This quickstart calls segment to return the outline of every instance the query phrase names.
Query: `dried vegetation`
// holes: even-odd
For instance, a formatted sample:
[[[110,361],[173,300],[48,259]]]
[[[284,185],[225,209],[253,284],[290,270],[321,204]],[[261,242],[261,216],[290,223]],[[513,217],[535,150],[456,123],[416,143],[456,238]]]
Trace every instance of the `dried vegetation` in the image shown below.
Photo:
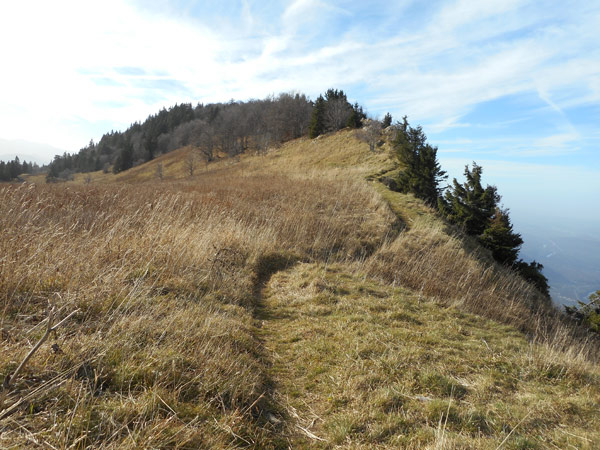
[[[461,327],[465,332],[520,340],[502,353],[528,348],[536,367],[547,367],[555,386],[552,395],[562,395],[574,382],[588,397],[598,399],[598,370],[589,361],[595,357],[591,346],[554,316],[530,287],[493,263],[448,229],[413,197],[388,192],[367,176],[395,168],[385,151],[371,152],[348,131],[314,140],[298,139],[266,155],[243,157],[239,162],[221,160],[188,177],[181,159],[188,148],[119,176],[92,174],[90,184],[4,185],[0,189],[0,382],[13,372],[48,329],[46,322],[48,301],[57,323],[77,311],[54,332],[0,394],[0,447],[78,448],[286,448],[289,444],[335,446],[458,445],[462,436],[472,444],[510,442],[516,437],[536,442],[537,433],[553,429],[561,422],[528,428],[534,437],[511,432],[529,403],[496,416],[484,441],[462,427],[477,428],[468,417],[468,395],[451,405],[438,376],[448,380],[466,375],[463,372],[480,354],[466,352],[448,357],[451,362],[405,368],[416,376],[422,368],[425,373],[404,386],[404,377],[385,387],[389,373],[382,369],[389,358],[409,357],[397,349],[398,341],[425,332],[428,317],[447,317],[449,327]],[[299,390],[314,410],[333,412],[332,422],[312,423],[293,417],[294,403],[286,401],[295,380],[303,380],[304,374],[278,370],[279,363],[338,377],[345,372],[344,392],[321,390],[308,382]],[[281,301],[300,311],[281,279],[274,285],[268,279],[275,272],[301,271],[290,280],[300,299],[303,272],[314,285],[314,265],[334,266],[345,275],[336,278],[333,286],[309,292],[309,321],[305,313],[286,323]],[[320,322],[319,311],[329,310],[336,330],[332,350],[314,343],[314,326]],[[577,419],[598,423],[588,406],[577,398],[570,410],[560,401],[561,412],[569,417],[566,430],[572,433]],[[437,331],[413,341],[414,352],[448,348],[440,325],[431,325]],[[365,338],[369,348],[357,357],[374,361],[366,365],[337,358],[346,345],[358,349]],[[346,316],[366,317],[372,312],[377,331],[368,327],[346,327]],[[436,401],[421,412],[407,413],[419,400],[409,401],[402,396],[428,395]],[[506,324],[477,321],[476,331],[460,313],[473,312]],[[518,375],[478,371],[482,381],[495,376],[502,387]],[[289,346],[295,341],[312,351],[312,359]],[[163,164],[164,177],[161,183],[150,175],[156,172],[153,164]],[[533,408],[526,420],[543,420],[542,412]],[[272,350],[283,344],[280,353],[289,359],[277,362]],[[412,299],[408,313],[397,295]],[[269,315],[269,307],[280,308],[284,316]],[[377,365],[377,385],[367,379]],[[380,325],[378,315],[396,315]],[[590,434],[572,443],[594,442]],[[535,395],[525,384],[519,395]],[[400,295],[389,286],[406,288]],[[368,404],[367,416],[357,413]],[[335,316],[337,303],[345,305]],[[538,379],[541,390],[547,378]]]

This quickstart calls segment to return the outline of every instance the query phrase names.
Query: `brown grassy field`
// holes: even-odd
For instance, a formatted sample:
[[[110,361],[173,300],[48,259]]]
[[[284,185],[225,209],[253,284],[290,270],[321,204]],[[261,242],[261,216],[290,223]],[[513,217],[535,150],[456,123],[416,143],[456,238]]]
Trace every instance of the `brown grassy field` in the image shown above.
[[[594,362],[596,347],[559,319],[530,286],[498,266],[413,197],[386,191],[372,176],[396,168],[385,147],[375,154],[346,131],[334,135],[290,142],[266,154],[200,165],[190,178],[183,162],[193,149],[180,150],[118,175],[93,173],[87,184],[80,174],[73,183],[0,185],[0,381],[13,372],[44,332],[49,302],[56,307],[56,322],[75,312],[38,350],[20,373],[0,394],[0,448],[180,448],[397,447],[478,448],[593,447],[598,445],[600,373]],[[156,164],[163,164],[163,181],[156,177]]]

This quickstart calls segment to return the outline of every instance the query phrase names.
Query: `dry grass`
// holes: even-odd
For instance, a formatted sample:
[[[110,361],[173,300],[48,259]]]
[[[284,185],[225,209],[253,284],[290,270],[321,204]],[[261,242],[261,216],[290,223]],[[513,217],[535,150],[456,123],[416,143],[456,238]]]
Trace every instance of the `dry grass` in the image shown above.
[[[555,417],[568,416],[565,433],[583,433],[584,440],[550,440],[561,444],[595,439],[577,420],[598,421],[583,397],[597,398],[597,391],[588,386],[599,376],[580,353],[585,346],[568,328],[531,326],[540,310],[554,317],[530,286],[492,263],[444,225],[414,197],[392,193],[365,178],[394,169],[395,163],[385,151],[372,154],[347,131],[313,140],[299,139],[261,156],[243,156],[240,161],[222,160],[201,168],[196,176],[188,178],[182,160],[191,149],[183,149],[119,175],[95,173],[87,186],[79,175],[74,182],[56,185],[3,185],[0,191],[0,379],[11,373],[43,332],[47,300],[58,306],[57,321],[75,309],[79,310],[34,356],[10,389],[0,394],[0,411],[22,400],[12,415],[0,419],[0,447],[113,448],[284,448],[291,443],[324,444],[308,435],[310,422],[290,420],[305,402],[315,411],[327,410],[330,401],[322,385],[298,385],[314,367],[326,367],[328,376],[346,378],[333,392],[343,398],[354,395],[316,429],[330,446],[458,445],[463,438],[476,448],[479,443],[497,443],[508,435],[505,429],[523,421],[511,438],[535,439],[544,430],[560,435],[559,425],[529,425],[539,412],[528,414],[527,405],[546,405],[550,396],[542,392],[548,377],[535,375],[535,383],[522,382],[514,397],[498,405],[491,416],[482,410],[489,383],[510,383],[519,367],[558,377],[557,388],[547,392],[561,397]],[[510,360],[510,371],[491,374],[479,367],[473,389],[450,405],[446,394],[426,408],[417,400],[403,403],[410,420],[391,416],[394,391],[385,388],[390,373],[434,374],[411,383],[401,377],[400,392],[414,397],[435,388],[439,375],[448,379],[458,377],[485,355],[490,366],[499,353]],[[472,409],[494,425],[492,438],[477,437],[464,428]],[[477,352],[467,352],[474,341],[467,339],[460,351],[451,350],[458,340],[443,334],[453,328],[477,337]],[[326,275],[322,290],[315,275],[332,263],[336,268],[334,279]],[[437,366],[411,359],[411,351],[423,357],[437,351]],[[489,335],[499,342],[489,356],[479,341]],[[333,339],[331,346],[308,339],[321,331]],[[281,270],[264,297],[261,293],[271,274]],[[464,311],[476,312],[506,325],[464,315]],[[371,350],[357,356],[347,349],[364,345]],[[164,164],[164,182],[155,177],[157,163]],[[379,381],[372,397],[369,378],[375,372]],[[519,329],[541,343],[528,345]],[[284,316],[267,317],[269,305]],[[270,351],[282,344],[281,361]],[[576,387],[583,393],[567,406]],[[306,272],[306,287],[294,280]],[[359,412],[364,401],[369,404],[367,416]],[[300,391],[297,403],[284,399]],[[456,411],[459,425],[450,420],[450,411]],[[291,288],[281,281],[291,272]],[[276,370],[287,364],[289,373]],[[406,321],[405,330],[393,328]],[[542,400],[530,403],[527,396]],[[411,290],[397,291],[389,285]]]
[[[364,258],[373,251],[396,220],[381,200],[360,183],[327,181],[315,178],[302,180],[275,175],[259,177],[235,174],[205,177],[195,183],[124,186],[59,186],[8,185],[2,188],[0,211],[0,295],[2,340],[0,374],[9,375],[28,350],[29,343],[42,333],[46,301],[54,302],[62,315],[76,308],[80,311],[31,361],[5,401],[6,406],[48,380],[66,381],[33,397],[19,415],[2,423],[2,445],[24,445],[38,441],[65,448],[93,445],[143,447],[178,446],[244,446],[247,441],[261,447],[277,441],[259,413],[268,401],[268,382],[259,344],[252,330],[256,285],[272,270],[294,259],[343,261]],[[61,353],[51,354],[49,344],[57,343]]]
[[[411,220],[410,229],[398,236],[394,241],[384,244],[369,261],[366,268],[369,274],[396,285],[408,287],[427,297],[436,299],[442,303],[455,305],[464,310],[516,327],[538,343],[588,359],[597,361],[599,356],[599,341],[584,330],[576,327],[531,285],[508,269],[495,264],[488,253],[467,237],[438,220],[432,220],[432,214]]]
[[[264,307],[261,311],[263,337],[274,362],[270,370],[286,427],[283,432],[294,448],[450,448],[497,449],[503,442],[506,448],[594,448],[600,445],[600,417],[596,406],[600,398],[600,372],[597,367],[580,359],[576,361],[532,344],[515,328],[463,312],[455,306],[443,307],[416,292],[377,283],[360,273],[350,274],[344,265],[299,264],[290,270],[275,274],[264,291]]]

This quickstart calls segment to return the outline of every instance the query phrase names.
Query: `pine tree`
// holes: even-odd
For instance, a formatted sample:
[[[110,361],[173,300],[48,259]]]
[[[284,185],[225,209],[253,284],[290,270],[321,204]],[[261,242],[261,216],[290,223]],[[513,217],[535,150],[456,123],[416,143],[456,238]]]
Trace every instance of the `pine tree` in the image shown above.
[[[507,211],[498,207],[500,197],[495,186],[486,186],[484,189],[481,183],[482,167],[474,163],[471,171],[467,165],[465,169],[465,182],[461,185],[455,178],[452,186],[438,202],[440,211],[450,222],[462,226],[467,234],[475,236],[483,246],[491,250],[492,257],[499,263],[515,270],[527,281],[533,284],[545,297],[550,298],[548,280],[542,273],[543,266],[535,261],[529,263],[517,259],[523,241],[520,235],[514,231]]]
[[[437,203],[442,191],[438,184],[446,178],[446,172],[442,170],[437,158],[437,148],[427,143],[427,139],[421,127],[414,128],[408,125],[406,115],[394,141],[394,147],[398,158],[404,167],[402,172],[398,179],[398,186],[401,192],[409,192],[433,206]]]
[[[384,117],[383,121],[382,122],[382,127],[385,128],[391,126],[392,122],[392,117],[390,113],[388,111]]]
[[[118,156],[113,166],[113,173],[118,173],[130,169],[133,165],[133,146],[130,141],[127,141]]]
[[[586,303],[579,301],[577,306],[565,306],[565,312],[578,323],[587,327],[589,330],[600,334],[600,290],[599,290],[589,296],[589,302]]]
[[[497,187],[488,185],[484,189],[481,183],[482,167],[474,163],[471,171],[467,165],[464,172],[466,180],[462,185],[454,178],[453,185],[450,189],[446,191],[444,198],[439,200],[438,205],[443,215],[452,223],[463,226],[467,234],[477,236],[481,235],[490,224],[490,222],[495,213],[500,197],[497,193]]]
[[[508,213],[508,212],[497,207],[495,213],[488,226],[484,231],[479,240],[482,245],[492,251],[492,255],[495,260],[504,265],[512,266],[516,263],[519,251],[523,241],[520,234],[514,232]]]
[[[519,260],[512,266],[520,275],[524,279],[535,286],[545,297],[550,298],[550,289],[547,278],[543,275],[542,271],[544,266],[536,261],[533,261],[528,263],[522,260]]]
[[[357,129],[362,127],[362,120],[366,119],[366,115],[363,110],[362,106],[359,106],[358,103],[355,103],[352,108],[352,110],[347,122],[347,126],[351,128]]]
[[[316,101],[314,106],[309,129],[309,134],[310,138],[315,138],[323,133],[325,128],[324,119],[326,103],[322,95],[320,95]]]

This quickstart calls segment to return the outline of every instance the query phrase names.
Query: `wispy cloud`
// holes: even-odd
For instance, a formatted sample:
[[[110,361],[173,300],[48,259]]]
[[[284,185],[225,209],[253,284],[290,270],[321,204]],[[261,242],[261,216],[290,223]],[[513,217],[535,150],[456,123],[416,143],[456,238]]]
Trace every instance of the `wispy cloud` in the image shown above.
[[[557,134],[564,138],[548,138],[548,143],[557,146],[573,143],[582,132],[565,111],[584,105],[594,105],[600,98],[598,31],[600,8],[583,1],[566,4],[557,1],[543,7],[529,0],[445,1],[432,3],[379,1],[362,4],[348,1],[296,0],[285,3],[247,0],[220,4],[183,0],[167,2],[136,2],[113,0],[92,4],[69,0],[53,2],[5,2],[0,8],[0,40],[16,44],[1,48],[4,69],[0,74],[0,125],[0,136],[23,137],[31,133],[33,122],[37,139],[72,147],[86,142],[95,130],[92,123],[112,122],[114,129],[140,119],[160,107],[183,101],[221,101],[233,98],[260,97],[283,90],[298,90],[314,97],[330,86],[342,87],[376,116],[390,111],[398,118],[407,113],[413,121],[424,124],[434,133],[479,125],[463,118],[484,102],[512,95],[535,92],[562,117]],[[90,125],[78,127],[72,128],[73,118],[89,119]],[[552,133],[538,137],[542,145]],[[574,141],[563,140],[568,134]]]

